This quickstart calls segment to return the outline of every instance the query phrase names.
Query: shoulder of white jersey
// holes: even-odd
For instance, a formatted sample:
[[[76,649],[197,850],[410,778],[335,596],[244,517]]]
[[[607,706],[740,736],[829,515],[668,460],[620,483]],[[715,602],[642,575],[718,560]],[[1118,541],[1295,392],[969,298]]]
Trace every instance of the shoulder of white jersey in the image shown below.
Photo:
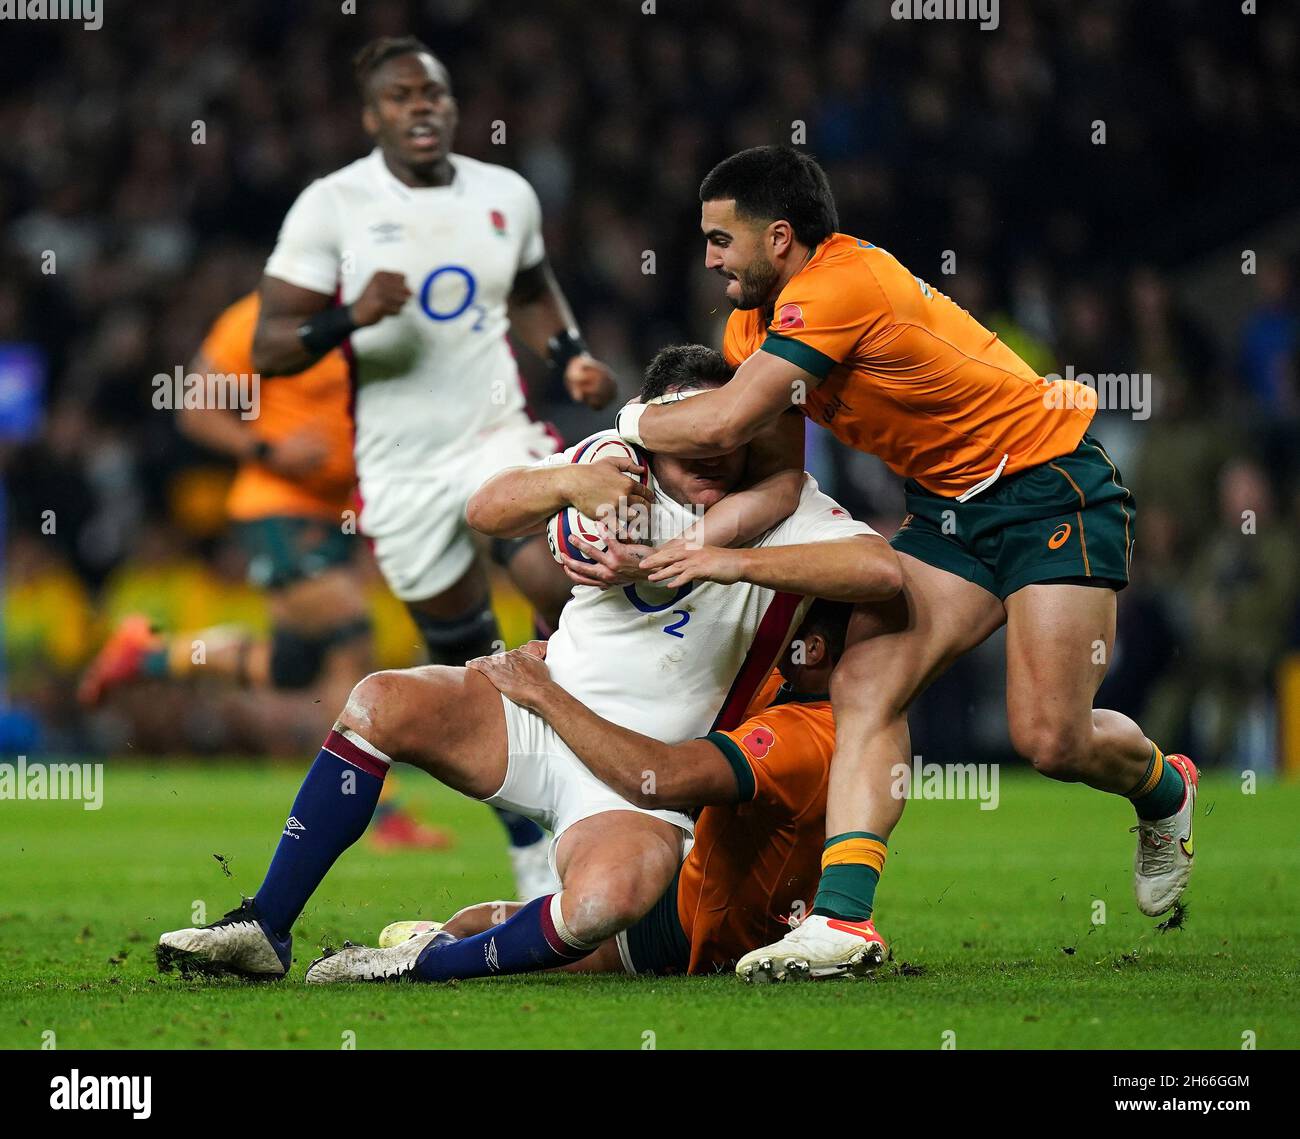
[[[800,501],[792,513],[752,544],[757,545],[774,545],[791,544],[792,532],[807,532],[809,527],[822,531],[821,536],[825,538],[855,535],[877,535],[876,531],[866,523],[856,518],[832,497],[824,493],[813,476],[805,472]],[[798,544],[799,539],[794,539],[793,544]]]
[[[832,518],[852,522],[861,527],[867,534],[878,534],[868,523],[856,518],[834,498],[822,491],[816,479],[805,471],[804,484],[796,513],[803,511],[813,515],[826,515]]]
[[[491,185],[535,197],[535,191],[525,177],[510,167],[481,160],[454,152],[450,157],[458,175],[484,185]]]
[[[374,166],[376,151],[334,171],[313,180],[302,189],[295,200],[294,207],[300,216],[312,218],[317,225],[327,226],[339,224],[346,217],[346,207],[360,200],[368,200],[374,196],[377,184]]]
[[[360,186],[372,187],[376,169],[376,163],[383,161],[377,148],[341,167],[314,180],[304,189],[303,194],[316,188],[320,190],[329,191]]]

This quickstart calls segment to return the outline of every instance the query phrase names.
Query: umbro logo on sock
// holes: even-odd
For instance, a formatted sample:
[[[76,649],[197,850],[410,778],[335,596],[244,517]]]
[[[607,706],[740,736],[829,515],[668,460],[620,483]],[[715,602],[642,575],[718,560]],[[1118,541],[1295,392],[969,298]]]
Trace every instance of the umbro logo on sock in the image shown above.
[[[485,949],[485,958],[488,966],[491,971],[495,972],[499,971],[499,956],[494,936],[489,941]]]
[[[307,830],[305,826],[296,817],[290,816],[285,824],[285,828],[282,834],[296,839],[300,836],[294,832]]]

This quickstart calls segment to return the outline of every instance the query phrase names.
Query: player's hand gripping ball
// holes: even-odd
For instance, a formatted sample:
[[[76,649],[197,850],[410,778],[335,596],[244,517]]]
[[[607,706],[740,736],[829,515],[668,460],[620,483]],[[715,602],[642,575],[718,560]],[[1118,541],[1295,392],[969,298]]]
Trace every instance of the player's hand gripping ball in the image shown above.
[[[591,464],[605,459],[618,458],[641,467],[641,472],[623,471],[623,476],[645,489],[640,497],[621,496],[621,501],[611,501],[605,505],[614,512],[605,519],[610,528],[632,541],[650,545],[650,508],[641,499],[653,502],[654,491],[648,456],[639,448],[617,437],[600,437],[580,445],[572,460],[576,464]],[[605,550],[607,545],[599,530],[597,519],[585,514],[576,507],[570,506],[554,515],[547,524],[547,541],[555,562],[562,564],[564,556],[588,565],[596,564],[574,541],[579,540],[599,550]]]

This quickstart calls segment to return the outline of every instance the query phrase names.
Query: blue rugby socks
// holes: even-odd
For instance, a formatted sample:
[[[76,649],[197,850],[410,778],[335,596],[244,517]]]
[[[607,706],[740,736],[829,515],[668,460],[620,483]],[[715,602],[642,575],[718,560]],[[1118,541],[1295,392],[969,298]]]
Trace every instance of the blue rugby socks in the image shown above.
[[[267,874],[254,899],[255,910],[266,926],[280,939],[286,938],[305,905],[338,857],[364,834],[377,805],[390,760],[353,731],[331,730],[300,788]]]
[[[597,947],[583,943],[568,930],[561,913],[561,894],[557,893],[532,900],[514,913],[507,921],[485,932],[455,941],[431,944],[421,954],[415,966],[415,976],[422,981],[440,981],[522,973],[559,967],[587,956]]]

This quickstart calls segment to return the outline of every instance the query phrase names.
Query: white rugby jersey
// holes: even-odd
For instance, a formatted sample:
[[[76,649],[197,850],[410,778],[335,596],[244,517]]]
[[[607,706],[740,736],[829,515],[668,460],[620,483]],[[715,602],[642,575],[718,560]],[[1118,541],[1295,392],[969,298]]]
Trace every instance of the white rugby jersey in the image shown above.
[[[536,266],[544,257],[539,200],[524,178],[507,168],[451,154],[455,176],[448,187],[410,188],[390,173],[378,148],[365,157],[307,186],[288,213],[264,272],[270,276],[319,293],[338,294],[345,305],[356,300],[375,271],[402,272],[413,295],[400,313],[351,334],[350,345],[356,389],[356,461],[362,477],[413,474],[452,443],[471,444],[473,435],[518,417],[525,404],[517,367],[507,340],[507,299],[518,271]]]
[[[785,649],[811,603],[811,599],[743,583],[696,582],[675,590],[648,583],[605,589],[577,585],[549,642],[546,660],[555,681],[604,718],[670,744],[703,735],[713,729],[735,727]],[[815,480],[808,474],[796,512],[748,546],[765,547],[801,544],[876,533],[819,490]],[[697,516],[656,488],[655,533],[659,542],[681,534]],[[570,460],[590,439],[537,465],[547,466]],[[618,436],[610,430],[591,437]]]

